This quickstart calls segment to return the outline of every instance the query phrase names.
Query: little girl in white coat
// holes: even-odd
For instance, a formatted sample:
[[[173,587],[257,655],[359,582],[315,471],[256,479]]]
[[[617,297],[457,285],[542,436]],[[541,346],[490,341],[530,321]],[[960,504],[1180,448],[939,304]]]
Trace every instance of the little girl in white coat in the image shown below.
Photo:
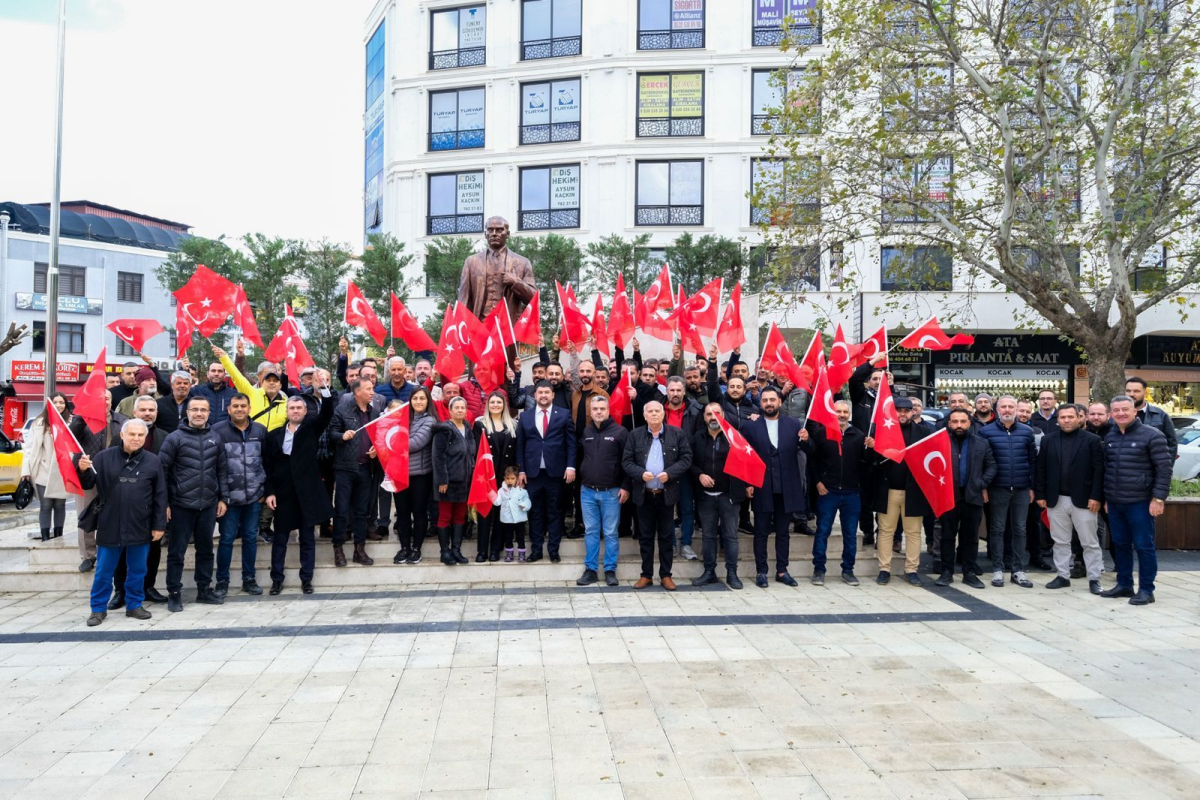
[[[517,561],[522,563],[526,561],[524,533],[531,502],[527,491],[518,485],[518,470],[514,467],[509,467],[505,470],[504,483],[499,489],[494,504],[500,507],[500,518],[499,522],[501,541],[505,549],[504,561],[510,563],[514,561],[514,539],[517,546]]]

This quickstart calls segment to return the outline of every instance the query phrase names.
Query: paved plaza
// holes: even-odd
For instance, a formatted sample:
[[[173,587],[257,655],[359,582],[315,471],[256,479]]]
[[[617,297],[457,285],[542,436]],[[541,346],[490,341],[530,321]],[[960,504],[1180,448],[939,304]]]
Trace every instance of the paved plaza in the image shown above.
[[[87,629],[85,596],[77,591],[0,595],[0,797],[29,798],[472,798],[963,798],[1042,796],[1193,797],[1200,795],[1200,630],[1197,623],[1200,559],[1184,557],[1160,576],[1157,604],[1141,609],[1088,595],[1082,580],[1066,592],[1019,589],[914,588],[900,583],[787,587],[661,591],[524,584],[392,585],[255,599],[233,593],[223,608],[192,605],[173,616],[157,605],[148,624],[113,613],[102,627]]]

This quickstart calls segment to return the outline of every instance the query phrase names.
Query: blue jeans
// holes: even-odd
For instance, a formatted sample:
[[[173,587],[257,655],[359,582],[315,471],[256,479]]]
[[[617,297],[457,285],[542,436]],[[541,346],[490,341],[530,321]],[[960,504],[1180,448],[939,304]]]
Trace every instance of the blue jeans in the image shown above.
[[[619,551],[618,538],[618,528],[620,517],[619,488],[614,488],[602,491],[583,486],[581,490],[582,513],[585,529],[585,568],[597,572],[601,537],[603,535],[605,550],[604,571],[616,571]]]
[[[856,560],[857,535],[861,508],[861,497],[858,489],[848,490],[831,490],[824,495],[819,495],[817,501],[817,526],[813,549],[813,562],[814,572],[825,572],[827,547],[835,518],[840,511],[843,548],[841,567],[842,573],[853,572]]]
[[[991,488],[989,492],[988,541],[988,552],[994,572],[1005,572],[1005,541],[1007,532],[1011,532],[1011,572],[1024,572],[1027,551],[1027,539],[1026,525],[1031,502],[1029,489]]]
[[[1108,526],[1114,550],[1117,586],[1124,588],[1133,588],[1133,551],[1137,551],[1139,575],[1138,589],[1153,592],[1155,588],[1154,582],[1157,574],[1157,559],[1155,545],[1155,522],[1149,511],[1149,499],[1143,502],[1126,504],[1108,503]]]
[[[225,515],[219,520],[220,537],[217,554],[216,581],[228,583],[230,579],[230,569],[234,542],[240,537],[242,541],[241,559],[242,563],[242,579],[243,583],[255,580],[256,572],[255,567],[257,551],[257,532],[263,506],[257,502],[244,505],[228,505]]]
[[[695,520],[695,509],[693,481],[690,476],[686,475],[680,480],[680,488],[679,511],[681,519],[680,534],[680,546],[690,546],[693,540]]]
[[[106,612],[113,588],[113,576],[123,551],[125,554],[127,566],[124,586],[127,610],[132,610],[142,606],[144,599],[144,586],[147,564],[147,558],[151,545],[147,543],[142,545],[123,547],[98,546],[90,600],[93,613]]]

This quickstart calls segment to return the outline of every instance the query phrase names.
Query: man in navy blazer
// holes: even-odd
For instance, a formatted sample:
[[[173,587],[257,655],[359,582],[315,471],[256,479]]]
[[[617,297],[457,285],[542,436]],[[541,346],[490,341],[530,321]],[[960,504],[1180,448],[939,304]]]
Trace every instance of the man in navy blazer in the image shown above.
[[[754,513],[754,552],[757,572],[756,585],[767,588],[767,539],[773,526],[776,538],[776,581],[795,587],[797,583],[788,572],[790,548],[789,527],[793,515],[806,512],[805,472],[807,455],[814,451],[801,420],[781,414],[782,399],[779,390],[770,385],[762,390],[759,399],[763,415],[756,420],[742,422],[741,432],[766,465],[762,488],[747,487],[752,494],[752,506]]]
[[[548,527],[549,533],[548,549],[551,562],[560,563],[559,548],[564,530],[562,496],[564,484],[573,482],[575,478],[576,448],[575,428],[569,410],[554,406],[554,389],[548,381],[540,381],[534,391],[535,407],[520,413],[517,429],[517,463],[520,485],[527,487],[532,505],[529,514],[531,542],[530,563],[540,560]]]

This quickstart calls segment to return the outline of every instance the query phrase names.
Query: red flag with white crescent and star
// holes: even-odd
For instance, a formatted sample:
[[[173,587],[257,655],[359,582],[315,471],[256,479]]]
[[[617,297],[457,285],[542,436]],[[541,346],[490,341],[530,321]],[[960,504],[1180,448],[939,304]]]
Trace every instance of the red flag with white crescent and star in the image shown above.
[[[347,288],[344,315],[344,323],[349,327],[356,327],[365,330],[375,341],[378,346],[383,347],[387,334],[387,330],[360,290],[353,281],[348,281]]]
[[[185,285],[173,292],[178,302],[178,313],[187,318],[193,328],[206,338],[212,336],[225,322],[235,309],[238,285],[201,264]]]
[[[74,414],[84,419],[91,433],[100,433],[108,423],[109,403],[106,398],[106,347],[102,347],[101,351],[85,384],[73,397]]]
[[[914,479],[923,492],[931,507],[935,516],[940,516],[954,509],[955,503],[949,434],[947,429],[943,428],[935,433],[909,445],[905,452],[904,459]]]
[[[285,315],[276,334],[266,349],[264,354],[268,360],[283,363],[292,386],[299,386],[300,371],[315,364],[301,337],[297,321],[293,315],[289,305],[285,305]]]
[[[658,276],[655,280],[647,289],[643,299],[648,312],[660,309],[671,309],[675,303],[670,273],[668,264],[664,263]]]
[[[120,339],[128,344],[135,351],[139,353],[143,351],[146,343],[151,339],[163,332],[163,326],[155,319],[120,319],[109,324],[105,327],[112,332]]]
[[[561,334],[579,350],[590,336],[591,323],[579,308],[577,300],[569,284],[565,288],[556,281],[556,286],[561,312],[563,326]]]
[[[440,375],[448,379],[453,379],[462,374],[465,368],[465,360],[459,336],[455,311],[456,304],[446,307],[435,360],[435,368]]]
[[[608,322],[608,331],[611,341],[616,347],[624,349],[632,338],[634,333],[635,323],[634,315],[629,303],[629,299],[623,278],[623,274],[618,274],[613,301]]]
[[[257,326],[255,315],[246,295],[243,286],[239,285],[235,299],[234,322],[242,331],[242,336],[261,350],[266,349]]]
[[[888,338],[886,325],[881,327],[861,344],[854,360],[856,366],[868,363],[877,355],[884,356],[876,365],[879,369],[888,370],[887,352],[888,348]]]
[[[868,430],[873,432],[875,451],[886,458],[899,463],[904,459],[905,444],[894,402],[891,388],[886,377],[880,382]]]
[[[609,406],[610,415],[618,425],[622,424],[624,417],[632,413],[632,399],[634,395],[633,374],[621,366],[622,372],[618,378],[617,384],[610,397]]]
[[[54,447],[56,463],[66,490],[71,493],[82,496],[84,492],[75,467],[73,456],[82,454],[83,450],[48,396],[45,401]]]
[[[403,491],[409,487],[409,415],[408,404],[406,403],[379,417],[374,424],[367,427],[367,433],[375,449],[380,464],[393,485],[392,491]]]
[[[595,302],[592,319],[592,333],[593,347],[601,352],[606,359],[609,355],[609,335],[607,331],[607,325],[603,310],[603,295],[598,295]]]
[[[494,506],[494,502],[497,495],[497,484],[495,467],[492,453],[487,436],[480,436],[468,500],[468,505],[474,508],[482,516],[487,514]]]
[[[776,323],[772,322],[771,327],[765,340],[760,362],[762,367],[778,375],[787,377],[798,385],[799,370],[789,346],[783,336]]]
[[[428,334],[417,322],[395,294],[391,292],[391,302],[390,311],[392,336],[399,338],[411,349],[416,353],[436,351],[437,346]]]
[[[518,342],[538,347],[544,343],[540,326],[540,291],[535,291],[531,301],[513,324],[514,334]]]
[[[830,353],[830,358],[827,368],[831,392],[839,392],[853,373],[855,366],[855,360],[860,345],[850,345],[846,341],[841,324],[837,323],[834,341]]]
[[[959,333],[950,338],[944,331],[935,315],[919,326],[900,341],[896,346],[900,348],[940,351],[948,350],[957,345],[973,345],[975,340],[970,334]]]
[[[176,319],[175,323],[176,335],[176,359],[182,358],[188,349],[192,346],[193,342],[194,326],[188,317],[184,315],[182,304],[176,304]]]
[[[490,330],[462,302],[457,302],[455,306],[455,321],[464,354],[473,361],[479,362],[488,350],[494,331]]]
[[[742,346],[747,340],[743,325],[741,313],[741,285],[739,281],[734,285],[729,302],[725,306],[717,334],[717,342],[718,350],[722,352],[729,352]]]
[[[729,450],[725,464],[725,473],[757,488],[762,488],[765,475],[765,463],[740,432],[734,428],[721,414],[714,417],[719,421],[722,430],[729,444]]]
[[[698,292],[691,297],[681,301],[669,318],[679,318],[682,313],[688,313],[699,334],[703,336],[714,336],[719,324],[721,299],[723,290],[723,278],[718,278],[711,281]]]
[[[820,330],[818,329],[811,340],[803,358],[798,366],[796,376],[799,380],[792,381],[800,388],[813,393],[818,371],[824,362],[823,338]]]
[[[824,426],[827,438],[840,444],[842,440],[842,433],[828,379],[827,371],[822,367],[818,371],[809,409],[808,419]]]

